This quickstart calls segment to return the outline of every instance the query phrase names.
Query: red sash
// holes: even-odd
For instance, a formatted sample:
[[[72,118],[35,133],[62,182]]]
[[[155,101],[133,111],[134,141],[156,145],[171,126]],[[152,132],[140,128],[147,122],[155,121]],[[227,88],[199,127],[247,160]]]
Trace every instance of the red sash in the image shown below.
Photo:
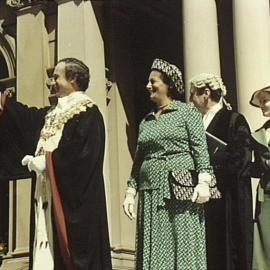
[[[69,249],[69,244],[67,235],[67,231],[64,214],[63,207],[61,199],[57,185],[56,180],[52,157],[52,153],[50,152],[46,152],[46,163],[47,173],[50,180],[52,195],[53,208],[54,216],[59,244],[63,260],[67,270],[74,270],[74,267],[71,260],[71,255]]]

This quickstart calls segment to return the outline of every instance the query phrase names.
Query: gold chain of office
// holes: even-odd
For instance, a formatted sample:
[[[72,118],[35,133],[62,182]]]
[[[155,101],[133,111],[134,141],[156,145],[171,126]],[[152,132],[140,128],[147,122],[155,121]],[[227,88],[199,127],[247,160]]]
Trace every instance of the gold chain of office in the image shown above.
[[[86,111],[88,107],[89,108],[93,106],[95,103],[91,100],[89,99],[78,102],[72,108],[61,113],[55,113],[53,110],[48,112],[46,116],[45,117],[45,122],[44,126],[41,131],[40,136],[45,141],[56,134],[58,130],[62,129],[62,127],[66,124],[68,120],[72,119],[75,115],[77,115],[81,112]]]

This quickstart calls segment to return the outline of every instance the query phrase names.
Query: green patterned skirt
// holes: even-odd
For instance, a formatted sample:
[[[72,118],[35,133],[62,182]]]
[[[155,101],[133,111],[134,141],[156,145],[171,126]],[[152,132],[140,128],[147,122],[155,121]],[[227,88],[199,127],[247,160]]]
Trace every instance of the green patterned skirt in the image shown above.
[[[270,268],[270,232],[269,234],[270,228],[270,195],[265,193],[264,196],[264,200],[261,204],[260,214],[259,214],[257,222],[254,223],[254,239],[253,258],[253,262],[252,269],[255,270],[269,270]]]
[[[162,207],[159,203],[160,197],[159,190],[141,190],[139,194],[138,214],[137,223],[136,252],[136,270],[207,270],[205,239],[205,230],[204,209],[203,205],[198,204],[188,201],[166,200]]]

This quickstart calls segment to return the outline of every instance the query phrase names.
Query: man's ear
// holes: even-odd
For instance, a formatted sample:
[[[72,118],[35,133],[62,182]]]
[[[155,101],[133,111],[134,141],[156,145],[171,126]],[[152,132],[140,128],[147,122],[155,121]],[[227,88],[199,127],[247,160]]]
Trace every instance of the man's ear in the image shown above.
[[[70,82],[73,86],[73,87],[77,92],[80,88],[77,82],[77,78],[75,76],[74,78],[70,80]]]
[[[74,84],[77,83],[77,74],[75,74],[71,77],[73,77],[70,81],[70,83]]]
[[[204,94],[208,97],[209,97],[211,93],[209,88],[207,88],[204,90]]]

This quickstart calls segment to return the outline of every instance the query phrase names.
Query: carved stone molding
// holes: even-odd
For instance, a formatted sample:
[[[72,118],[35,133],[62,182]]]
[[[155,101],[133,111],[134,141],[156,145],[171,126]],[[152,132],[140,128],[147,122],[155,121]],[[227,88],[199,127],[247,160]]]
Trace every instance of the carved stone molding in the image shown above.
[[[11,7],[14,8],[18,9],[28,6],[32,6],[38,4],[44,4],[48,2],[48,0],[6,0],[6,4]]]

